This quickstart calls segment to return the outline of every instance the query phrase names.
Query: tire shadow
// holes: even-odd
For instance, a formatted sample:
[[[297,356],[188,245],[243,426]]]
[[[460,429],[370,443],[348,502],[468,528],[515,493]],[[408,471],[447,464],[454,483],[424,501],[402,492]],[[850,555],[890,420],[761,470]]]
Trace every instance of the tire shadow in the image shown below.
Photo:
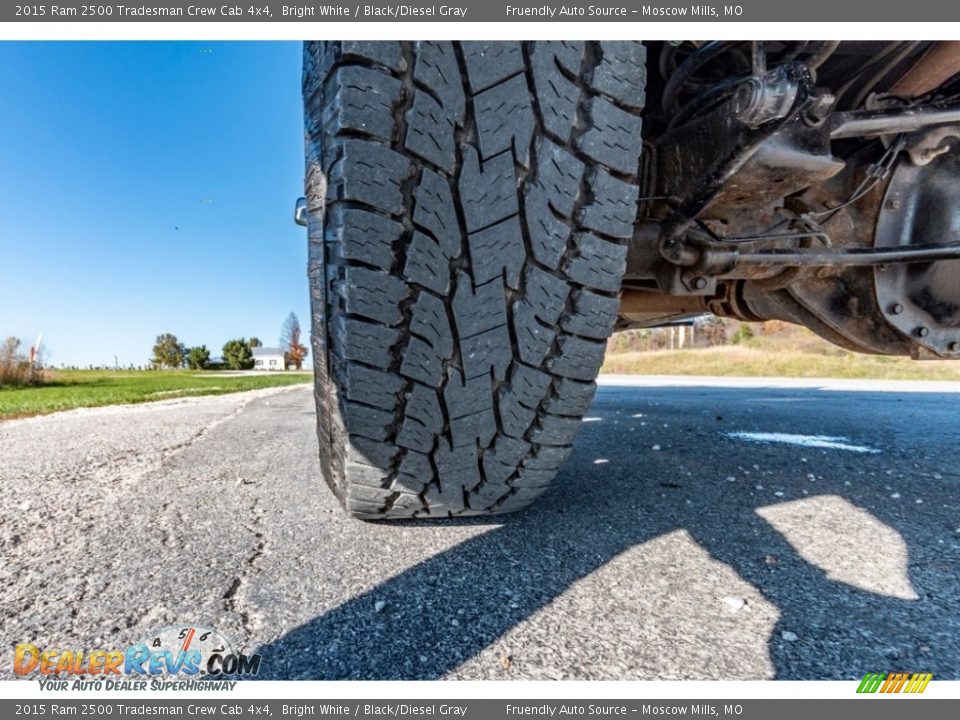
[[[490,524],[489,530],[427,559],[259,648],[265,679],[440,679],[621,553],[668,533],[684,529],[714,559],[727,565],[777,609],[780,616],[767,644],[776,679],[855,679],[867,672],[924,671],[941,680],[960,676],[960,538],[952,534],[960,516],[960,476],[942,469],[960,467],[957,449],[948,440],[960,414],[951,398],[925,394],[859,393],[800,390],[680,388],[601,388],[590,414],[602,420],[583,424],[573,455],[551,489],[534,507],[516,514],[464,522]],[[790,542],[756,512],[763,507],[824,495],[838,496],[898,532],[908,548],[907,575],[919,599],[907,600],[871,592],[829,578],[824,570],[804,560]],[[815,432],[827,435],[848,435],[875,445],[883,451],[865,455],[787,446],[755,445],[728,439],[724,431],[765,429],[786,432]],[[888,483],[938,500],[910,507],[889,500]],[[763,480],[780,488],[780,495],[756,490],[754,479],[761,468],[777,470]],[[885,548],[864,548],[862,562],[868,563]],[[610,459],[598,470],[595,459]],[[917,457],[921,443],[929,452]],[[374,602],[387,603],[377,613]]]

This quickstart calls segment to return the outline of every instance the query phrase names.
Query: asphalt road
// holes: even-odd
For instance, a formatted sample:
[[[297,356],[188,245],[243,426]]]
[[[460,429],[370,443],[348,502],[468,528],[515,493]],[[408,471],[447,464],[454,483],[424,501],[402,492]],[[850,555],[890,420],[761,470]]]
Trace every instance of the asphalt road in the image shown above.
[[[67,413],[0,424],[0,634],[8,648],[25,641],[48,647],[122,647],[166,626],[190,623],[217,628],[248,651],[260,651],[266,676],[282,678],[653,679],[858,678],[868,671],[928,671],[938,678],[960,679],[960,393],[914,391],[917,386],[742,383],[638,379],[635,387],[602,386],[573,455],[552,489],[534,509],[492,520],[386,524],[348,520],[319,480],[312,397],[307,387]],[[829,436],[827,441],[791,437],[749,438],[755,432]],[[0,652],[0,677],[10,678],[12,651]]]

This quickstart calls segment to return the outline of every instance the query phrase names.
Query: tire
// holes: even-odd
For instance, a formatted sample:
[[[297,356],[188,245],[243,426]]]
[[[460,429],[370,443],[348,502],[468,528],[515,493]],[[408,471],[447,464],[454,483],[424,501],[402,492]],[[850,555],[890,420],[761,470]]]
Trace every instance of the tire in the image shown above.
[[[324,478],[350,514],[365,519],[440,517],[501,513],[521,508],[543,493],[571,450],[578,427],[593,398],[606,341],[616,320],[627,247],[636,218],[646,55],[640,43],[410,43],[306,42],[304,70],[312,337],[321,464]]]

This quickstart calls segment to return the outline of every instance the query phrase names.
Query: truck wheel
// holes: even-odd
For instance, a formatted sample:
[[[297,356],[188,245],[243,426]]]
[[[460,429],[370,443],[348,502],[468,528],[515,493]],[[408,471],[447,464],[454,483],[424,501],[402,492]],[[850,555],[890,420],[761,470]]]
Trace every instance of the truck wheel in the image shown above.
[[[646,52],[639,43],[434,43],[352,42],[306,42],[304,72],[312,339],[321,464],[325,479],[350,514],[367,519],[493,514],[522,508],[543,492],[569,453],[582,418],[591,403],[606,341],[617,317],[618,295],[636,213]]]

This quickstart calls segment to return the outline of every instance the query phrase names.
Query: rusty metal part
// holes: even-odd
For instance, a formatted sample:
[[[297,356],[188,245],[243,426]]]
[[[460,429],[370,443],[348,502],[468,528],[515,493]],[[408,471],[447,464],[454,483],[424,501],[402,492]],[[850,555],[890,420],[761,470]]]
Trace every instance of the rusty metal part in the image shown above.
[[[936,43],[923,54],[918,60],[888,91],[892,94],[907,97],[919,97],[934,90],[956,75],[960,73],[960,41],[946,41]]]
[[[657,327],[687,321],[709,313],[708,300],[705,296],[688,295],[684,296],[669,295],[650,290],[627,289],[622,292],[619,313],[621,327]]]
[[[757,288],[750,283],[744,283],[743,300],[750,312],[765,320],[776,319],[804,326],[835,345],[852,351],[882,355],[912,355],[914,346],[884,320],[876,304],[871,286],[870,269],[852,269],[842,277],[810,278],[784,289],[772,292]]]
[[[960,259],[909,266],[888,266],[875,271],[875,284],[878,303],[887,322],[918,346],[942,357],[957,357],[960,353]],[[960,156],[950,152],[923,166],[900,162],[891,179],[876,223],[875,244],[877,248],[909,250],[922,244],[939,243],[944,247],[954,244],[960,221],[960,209],[955,201],[957,177],[960,173]]]
[[[684,296],[669,295],[658,292],[643,290],[624,290],[621,295],[620,302],[620,315],[656,315],[665,316],[695,314],[708,313],[708,299],[703,296],[688,295]]]

